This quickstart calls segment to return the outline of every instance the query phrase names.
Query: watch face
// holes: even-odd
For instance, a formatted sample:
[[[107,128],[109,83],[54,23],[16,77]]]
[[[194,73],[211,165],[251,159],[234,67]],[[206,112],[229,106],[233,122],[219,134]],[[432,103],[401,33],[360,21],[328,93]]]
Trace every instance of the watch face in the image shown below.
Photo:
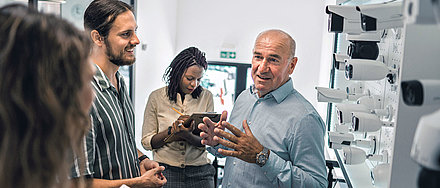
[[[259,155],[258,158],[258,163],[264,165],[266,161],[266,156],[264,155]]]

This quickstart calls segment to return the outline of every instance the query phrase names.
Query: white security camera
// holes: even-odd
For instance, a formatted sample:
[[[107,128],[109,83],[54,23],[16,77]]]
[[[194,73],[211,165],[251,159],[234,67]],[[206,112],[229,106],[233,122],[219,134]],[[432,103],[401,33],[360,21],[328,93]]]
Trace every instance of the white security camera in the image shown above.
[[[404,2],[403,15],[405,19],[405,23],[408,24],[436,24],[435,7],[437,3],[438,5],[439,0],[426,1],[428,0],[405,0]]]
[[[382,126],[390,126],[394,125],[391,122],[381,121],[377,115],[369,113],[363,112],[352,112],[352,130],[356,132],[375,132],[381,129]]]
[[[369,110],[377,109],[381,108],[382,104],[381,98],[380,97],[376,95],[371,95],[373,96],[364,96],[359,98],[356,102],[357,104],[361,104],[366,106]]]
[[[379,61],[374,60],[358,59],[348,59],[344,61],[346,61],[345,70],[345,78],[348,80],[379,80],[383,79],[387,77],[390,83],[394,83],[395,82],[394,77],[395,79],[396,70],[392,69],[388,67],[383,63]]]
[[[325,102],[340,103],[345,100],[347,99],[348,94],[344,90],[328,88],[320,87],[315,87],[315,88],[317,91],[317,96],[318,102]]]
[[[343,147],[350,146],[352,141],[354,141],[354,136],[352,133],[334,132],[330,132],[328,133],[329,139],[329,147],[335,149],[342,149]]]
[[[432,113],[421,117],[418,124],[413,141],[411,152],[411,157],[420,165],[424,168],[428,169],[432,171],[440,171],[440,141],[439,137],[440,133],[440,122],[439,124],[440,116],[440,109]]]
[[[430,104],[437,105],[435,104],[440,104],[440,80],[411,80],[409,81],[402,81],[401,86],[402,90],[403,100],[407,105],[412,106],[418,106]]]
[[[365,41],[376,42],[380,42],[383,34],[383,32],[376,31],[372,31],[370,32],[366,32],[355,34],[347,34],[346,36],[346,40],[351,42],[356,41]]]
[[[348,55],[335,53],[333,55],[334,63],[334,67],[338,70],[345,70],[345,59],[349,59],[350,57]]]
[[[377,148],[376,146],[377,142],[377,140],[375,136],[371,135],[370,134],[369,139],[362,139],[364,140],[359,139],[352,142],[352,145],[358,146],[359,147],[366,148],[370,149],[369,153],[375,153]]]
[[[351,113],[360,111],[363,112],[369,112],[369,110],[366,105],[360,104],[336,104],[335,107],[338,120],[338,123],[342,125],[343,124],[352,122],[351,121],[352,115]]]
[[[344,157],[344,164],[350,165],[354,165],[363,163],[367,159],[371,161],[383,162],[387,162],[388,160],[388,153],[386,150],[382,151],[382,154],[380,155],[371,154],[367,155],[365,151],[359,148],[348,146],[350,147],[344,147],[343,149]]]
[[[356,6],[348,6],[332,5],[328,5],[326,8],[326,13],[329,14],[328,23],[328,30],[329,32],[340,33],[360,33],[362,32],[360,19],[360,13],[356,10]]]
[[[390,164],[388,163],[381,163],[383,164],[376,165],[370,173],[372,180],[373,183],[375,187],[388,187],[388,183],[390,178],[391,170]]]
[[[343,150],[344,158],[343,156],[344,162],[344,164],[351,165],[360,164],[366,161],[366,153],[364,150],[354,147],[344,147]]]
[[[375,136],[370,136],[369,138],[371,139],[367,140],[363,140],[359,139],[355,141],[354,136],[352,133],[344,132],[334,132],[330,131],[328,134],[329,138],[329,147],[333,149],[341,149],[348,146],[353,145],[364,148],[369,148],[371,153],[375,153],[376,149],[376,141],[377,141]]]
[[[361,97],[368,95],[368,93],[366,94],[362,94],[354,93],[352,94],[348,93],[348,86],[346,90],[342,90],[338,88],[337,89],[320,87],[315,87],[315,88],[317,91],[317,96],[318,102],[323,102],[340,103],[347,100],[350,101],[354,101]]]
[[[370,4],[357,6],[356,8],[361,14],[361,27],[363,31],[374,31],[393,28],[403,27],[403,13],[402,15],[403,3],[400,1],[395,1],[393,2],[377,4]]]

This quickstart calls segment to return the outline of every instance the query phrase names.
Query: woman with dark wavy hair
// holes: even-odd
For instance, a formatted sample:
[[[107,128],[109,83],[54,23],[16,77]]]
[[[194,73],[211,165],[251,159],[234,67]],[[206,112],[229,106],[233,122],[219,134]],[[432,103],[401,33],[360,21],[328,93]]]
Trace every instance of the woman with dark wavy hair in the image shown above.
[[[177,55],[166,70],[163,77],[168,85],[156,90],[151,93],[145,110],[142,138],[142,143],[145,149],[153,151],[154,160],[166,167],[163,173],[167,180],[167,184],[163,187],[214,187],[214,176],[215,170],[207,157],[207,152],[204,145],[201,144],[201,139],[198,134],[193,134],[196,125],[193,122],[190,127],[179,126],[188,116],[180,116],[173,108],[183,114],[191,114],[195,112],[210,112],[214,110],[213,98],[212,93],[200,86],[200,82],[205,70],[207,69],[207,63],[204,53],[195,47],[191,47],[184,50]]]
[[[70,24],[52,15],[45,15],[29,9],[22,5],[13,4],[0,8],[0,71],[0,187],[15,187],[25,188],[62,187],[72,186],[68,180],[70,169],[73,164],[73,155],[81,156],[81,141],[89,128],[88,112],[94,97],[90,82],[94,73],[94,68],[88,61],[91,46],[90,41],[85,35]],[[75,186],[84,187],[84,180]]]

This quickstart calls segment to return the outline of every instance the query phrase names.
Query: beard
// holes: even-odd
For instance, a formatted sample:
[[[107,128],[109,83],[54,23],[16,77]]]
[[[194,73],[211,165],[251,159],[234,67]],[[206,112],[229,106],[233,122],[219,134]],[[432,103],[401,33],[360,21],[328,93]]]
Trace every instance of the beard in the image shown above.
[[[121,51],[117,54],[112,52],[112,47],[106,38],[104,41],[107,47],[106,50],[106,54],[110,62],[118,66],[131,65],[133,65],[136,59],[136,58],[131,59],[133,60],[128,60],[123,58],[125,49]]]

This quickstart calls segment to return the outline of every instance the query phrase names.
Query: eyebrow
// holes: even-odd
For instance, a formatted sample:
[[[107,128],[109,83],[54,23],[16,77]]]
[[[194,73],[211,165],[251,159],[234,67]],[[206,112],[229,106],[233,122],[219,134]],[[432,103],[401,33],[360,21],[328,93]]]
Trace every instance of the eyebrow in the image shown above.
[[[281,56],[277,54],[271,54],[268,56],[273,57],[279,59],[281,59]],[[263,55],[259,52],[254,52],[255,55]]]

